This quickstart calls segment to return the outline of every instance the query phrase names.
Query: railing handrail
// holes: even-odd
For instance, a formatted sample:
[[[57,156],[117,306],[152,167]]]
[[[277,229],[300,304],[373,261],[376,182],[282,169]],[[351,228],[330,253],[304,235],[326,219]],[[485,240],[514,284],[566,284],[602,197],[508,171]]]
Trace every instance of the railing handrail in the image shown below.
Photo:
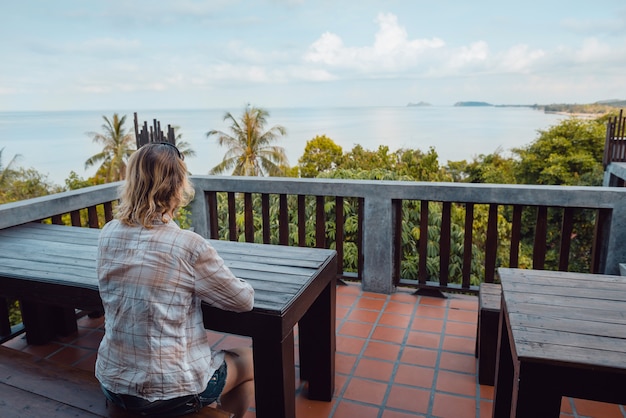
[[[387,199],[405,199],[428,200],[464,203],[462,202],[537,205],[543,205],[567,207],[579,207],[599,209],[604,208],[612,208],[616,202],[624,198],[624,193],[611,187],[589,186],[569,186],[502,184],[435,182],[414,182],[404,181],[301,178],[262,177],[191,175],[197,193],[210,191],[251,193],[320,195],[331,196],[358,197],[377,196]]]
[[[604,208],[613,208],[615,204],[624,198],[624,191],[613,187],[581,186],[557,186],[465,183],[385,181],[369,180],[313,179],[270,177],[204,176],[192,175],[191,178],[197,193],[209,191],[224,192],[319,195],[353,197],[379,196],[388,199],[419,199],[446,202],[461,202],[560,206],[565,207]],[[0,229],[33,221],[115,200],[122,182],[116,182],[23,200],[0,205]]]
[[[0,205],[0,229],[35,221],[81,209],[116,200],[120,182],[106,184],[100,185],[23,200]]]

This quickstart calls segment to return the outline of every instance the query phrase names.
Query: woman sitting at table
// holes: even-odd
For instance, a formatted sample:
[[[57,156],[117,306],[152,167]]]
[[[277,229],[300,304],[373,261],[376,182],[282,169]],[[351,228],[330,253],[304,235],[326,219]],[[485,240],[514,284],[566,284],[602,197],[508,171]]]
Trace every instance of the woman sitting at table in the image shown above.
[[[131,412],[151,416],[177,416],[193,412],[218,401],[219,407],[240,417],[244,415],[254,395],[252,353],[249,347],[213,352],[210,348],[203,322],[202,301],[221,309],[239,312],[248,311],[253,307],[254,291],[248,283],[235,277],[211,245],[198,234],[182,229],[172,220],[177,210],[191,200],[194,191],[187,178],[187,167],[179,150],[170,143],[148,143],[132,154],[128,162],[126,180],[121,189],[121,202],[114,220],[105,225],[101,232],[98,245],[97,268],[99,287],[105,314],[105,333],[99,348],[95,372],[105,394],[113,403]]]

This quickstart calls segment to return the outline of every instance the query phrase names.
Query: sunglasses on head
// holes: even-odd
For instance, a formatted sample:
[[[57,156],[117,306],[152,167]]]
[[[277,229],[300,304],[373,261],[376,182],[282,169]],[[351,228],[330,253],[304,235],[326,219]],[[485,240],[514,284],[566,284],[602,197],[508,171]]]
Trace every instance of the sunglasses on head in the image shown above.
[[[175,149],[177,154],[180,159],[184,161],[184,156],[179,150],[176,146],[168,142],[157,142],[156,144],[169,146]]]

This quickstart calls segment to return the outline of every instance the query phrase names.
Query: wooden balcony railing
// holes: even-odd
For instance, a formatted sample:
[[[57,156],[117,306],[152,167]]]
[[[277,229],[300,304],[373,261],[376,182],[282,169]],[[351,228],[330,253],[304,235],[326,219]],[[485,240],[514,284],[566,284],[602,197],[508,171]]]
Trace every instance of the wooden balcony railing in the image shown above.
[[[623,115],[623,109],[620,109],[619,115],[614,117],[610,118],[607,124],[606,137],[603,161],[604,169],[612,162],[626,162],[626,116]]]
[[[477,281],[493,282],[497,266],[521,267],[519,255],[521,231],[530,229],[533,235],[531,264],[526,266],[538,269],[571,270],[572,244],[580,245],[582,223],[594,220],[596,229],[587,234],[589,242],[581,244],[593,254],[584,272],[592,272],[617,274],[619,260],[626,259],[625,249],[617,243],[626,236],[626,223],[626,193],[614,188],[471,184],[344,180],[193,176],[197,196],[191,208],[193,225],[196,231],[205,237],[295,245],[326,246],[334,240],[339,259],[339,275],[360,279],[365,290],[389,294],[398,283],[445,290],[476,291],[476,284],[471,281],[476,247],[471,244],[481,240],[482,275]],[[430,263],[426,266],[431,248],[427,240],[419,240],[415,249],[419,265],[416,281],[403,278],[401,266],[406,253],[402,230],[408,202],[419,211],[419,236],[427,237],[434,224],[439,230],[434,239],[439,257],[438,270]],[[353,201],[357,231],[349,224],[358,253],[358,261],[355,276],[344,272],[344,240],[347,220],[339,209],[347,201]],[[462,279],[459,284],[450,282],[451,229],[460,215],[463,219]],[[499,226],[506,212],[509,220],[509,237],[499,236]],[[486,225],[484,239],[474,235],[480,221]],[[558,248],[556,260],[546,260],[546,254],[556,244]],[[329,224],[335,225],[331,232],[325,226]],[[477,212],[488,219],[478,220]],[[227,206],[227,214],[217,208]],[[555,237],[555,218],[559,223]],[[327,205],[336,209],[327,211]]]
[[[593,253],[585,272],[619,274],[619,264],[626,259],[626,189],[609,187],[575,187],[314,179],[192,176],[197,198],[190,205],[189,221],[197,233],[208,238],[291,245],[328,247],[332,244],[339,257],[337,276],[361,281],[364,290],[389,294],[399,284],[434,290],[475,292],[479,281],[493,282],[496,267],[526,267],[538,269],[571,270],[572,245],[582,246]],[[113,183],[8,204],[0,205],[0,229],[29,222],[49,222],[96,228],[111,219],[119,184]],[[528,263],[520,258],[521,235],[532,233],[532,258]],[[0,335],[15,332],[9,325],[6,303],[0,301]],[[418,262],[417,276],[406,278],[401,266],[409,256]],[[579,234],[582,222],[589,223],[590,218],[595,222],[595,230],[588,234]],[[417,223],[407,244],[405,228],[410,217]],[[352,265],[343,266],[348,258],[358,260]],[[555,260],[547,259],[546,254],[556,254]],[[451,271],[450,266],[457,266],[460,271]]]

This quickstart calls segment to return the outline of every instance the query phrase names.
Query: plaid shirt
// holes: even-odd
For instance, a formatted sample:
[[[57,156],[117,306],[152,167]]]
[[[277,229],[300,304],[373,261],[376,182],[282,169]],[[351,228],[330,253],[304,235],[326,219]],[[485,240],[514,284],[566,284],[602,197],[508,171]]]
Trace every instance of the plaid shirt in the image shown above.
[[[190,231],[180,229],[174,222],[156,223],[151,230],[139,226],[129,227],[114,219],[102,229],[99,239],[97,265],[99,288],[105,312],[105,333],[99,348],[95,372],[98,379],[105,388],[114,393],[138,396],[150,401],[200,393],[204,390],[210,377],[223,361],[223,354],[213,357],[203,324],[201,300],[222,309],[240,312],[249,311],[253,308],[254,291],[248,283],[235,277],[212,246],[202,237]]]

